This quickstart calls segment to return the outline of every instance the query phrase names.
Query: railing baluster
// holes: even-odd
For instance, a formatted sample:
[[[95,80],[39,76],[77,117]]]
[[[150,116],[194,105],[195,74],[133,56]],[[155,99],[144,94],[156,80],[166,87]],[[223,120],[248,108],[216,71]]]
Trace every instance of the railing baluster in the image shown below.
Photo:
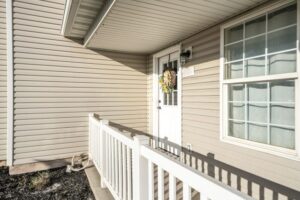
[[[191,189],[189,185],[187,184],[189,183],[183,183],[183,200],[191,200]]]
[[[107,149],[106,152],[106,160],[105,158],[106,164],[106,168],[105,173],[106,171],[106,177],[105,175],[106,180],[109,180],[109,158],[110,157],[109,154],[110,149],[109,146],[109,134],[106,133],[106,131],[103,132],[105,132],[106,144]]]
[[[158,166],[158,200],[164,200],[164,172],[162,168]]]
[[[169,200],[175,200],[176,198],[176,178],[171,174],[169,174]]]
[[[200,193],[200,200],[209,200],[208,196],[204,193]]]
[[[127,148],[127,182],[128,180],[127,185],[128,198],[126,199],[131,200],[132,198],[132,183],[131,168],[132,168],[131,161],[131,153],[130,148]]]
[[[114,149],[115,153],[114,154],[115,166],[114,170],[115,174],[115,189],[118,194],[119,189],[118,178],[118,150],[117,139],[115,139],[114,142]]]
[[[154,177],[153,168],[153,164],[149,159],[148,162],[148,194],[149,198],[147,199],[152,200],[154,199]]]
[[[119,179],[118,177],[119,192],[119,196],[122,197],[122,188],[123,190],[122,185],[122,165],[121,167],[122,163],[122,157],[121,148],[120,141],[118,141],[118,166],[119,174],[118,172],[119,177],[118,175]]]
[[[116,138],[112,137],[112,186],[115,190],[116,189],[116,185],[115,180],[116,173],[114,172],[116,172],[115,159],[115,139]]]
[[[122,177],[123,190],[123,194],[122,198],[125,200],[127,196],[127,186],[126,188],[127,184],[126,167],[127,166],[126,163],[126,147],[123,143],[122,146],[122,163],[123,171],[122,175],[123,179]]]
[[[113,136],[109,135],[109,182],[111,186],[112,184],[112,169],[113,171],[112,166],[112,137]]]

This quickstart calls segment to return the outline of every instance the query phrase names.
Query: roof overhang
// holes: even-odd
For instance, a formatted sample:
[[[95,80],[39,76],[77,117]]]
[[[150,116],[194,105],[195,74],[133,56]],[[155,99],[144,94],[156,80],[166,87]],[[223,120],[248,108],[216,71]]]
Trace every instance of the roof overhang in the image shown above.
[[[97,0],[101,2],[101,6],[97,7],[98,13],[94,17],[93,21],[86,21],[86,28],[81,35],[85,47],[96,49],[134,53],[145,54],[149,54],[157,51],[175,43],[196,33],[256,6],[267,0],[245,0],[241,1],[237,0],[159,0]],[[98,1],[96,0],[67,0],[64,23],[63,25],[64,35],[68,37],[68,30],[74,28],[78,19],[79,15],[76,14],[80,9],[82,2],[88,3]]]

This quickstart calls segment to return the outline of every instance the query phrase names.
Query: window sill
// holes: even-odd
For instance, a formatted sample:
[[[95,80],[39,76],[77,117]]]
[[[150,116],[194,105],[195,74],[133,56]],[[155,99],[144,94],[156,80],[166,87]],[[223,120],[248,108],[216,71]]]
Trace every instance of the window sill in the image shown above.
[[[223,142],[241,147],[266,153],[291,160],[300,161],[300,159],[299,154],[295,151],[297,150],[292,150],[279,147],[272,146],[255,142],[245,140],[228,136],[222,136],[221,138],[221,142]]]

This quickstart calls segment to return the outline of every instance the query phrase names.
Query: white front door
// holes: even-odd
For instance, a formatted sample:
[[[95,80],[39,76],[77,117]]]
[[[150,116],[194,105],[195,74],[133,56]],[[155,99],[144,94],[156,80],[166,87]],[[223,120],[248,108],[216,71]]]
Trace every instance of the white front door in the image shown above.
[[[158,59],[158,74],[160,78],[163,73],[165,69],[172,68],[176,73],[176,84],[174,90],[169,94],[164,93],[161,88],[159,84],[158,85],[158,126],[158,134],[159,138],[167,139],[169,141],[176,144],[181,145],[181,115],[180,104],[181,106],[180,99],[181,101],[180,94],[180,85],[181,81],[180,80],[181,76],[180,74],[179,51],[177,51],[159,58]]]

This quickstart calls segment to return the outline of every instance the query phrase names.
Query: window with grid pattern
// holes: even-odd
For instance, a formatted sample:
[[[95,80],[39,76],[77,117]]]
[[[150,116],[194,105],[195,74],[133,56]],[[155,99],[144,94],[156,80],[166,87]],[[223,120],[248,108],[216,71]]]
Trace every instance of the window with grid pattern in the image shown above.
[[[278,147],[292,150],[296,150],[296,118],[295,120],[296,106],[297,66],[297,5],[294,3],[263,14],[245,21],[241,21],[234,25],[223,29],[223,60],[222,65],[223,73],[222,82],[223,122],[223,130],[226,137],[231,137],[266,145]]]

